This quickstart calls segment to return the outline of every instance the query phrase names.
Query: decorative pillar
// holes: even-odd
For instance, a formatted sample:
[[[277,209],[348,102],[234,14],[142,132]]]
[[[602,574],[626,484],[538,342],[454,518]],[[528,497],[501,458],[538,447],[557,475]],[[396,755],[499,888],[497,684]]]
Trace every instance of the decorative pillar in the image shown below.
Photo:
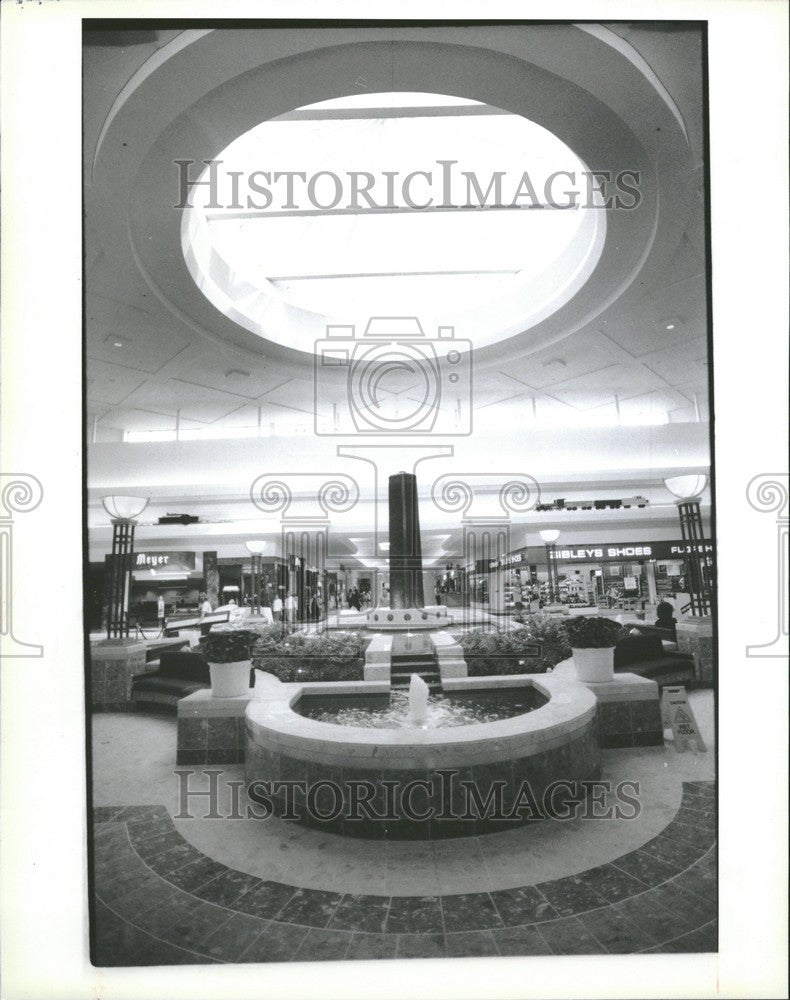
[[[39,506],[43,497],[43,489],[39,480],[30,474],[0,474],[2,489],[0,495],[0,657],[42,657],[43,646],[22,641],[15,637],[13,630],[13,558],[12,545],[14,514],[31,512]]]
[[[128,611],[136,519],[147,506],[148,498],[121,496],[102,497],[102,504],[112,520],[113,530],[112,551],[106,564],[108,572],[106,583],[107,607],[107,638],[91,648],[90,667],[91,706],[94,711],[128,711],[132,709],[132,685],[134,676],[146,669],[146,643],[129,636]]]
[[[679,514],[682,538],[685,544],[686,587],[690,597],[690,609],[692,617],[705,617],[711,613],[711,595],[706,575],[703,570],[703,562],[706,544],[700,509],[700,496],[705,488],[708,478],[704,475],[690,475],[669,478],[664,480],[667,489],[677,497],[677,506]]]
[[[680,618],[676,628],[678,651],[693,655],[695,666],[695,685],[708,687],[715,684],[716,667],[714,653],[713,620],[711,616],[712,597],[703,568],[703,562],[706,546],[700,510],[700,497],[707,484],[707,476],[700,474],[665,478],[666,488],[676,497],[683,539],[686,551],[684,559],[687,590],[690,598],[690,616]]]
[[[102,498],[102,504],[112,520],[113,532],[107,589],[108,599],[107,642],[123,642],[129,639],[129,618],[128,614],[135,527],[137,523],[135,518],[139,516],[148,504],[148,498],[128,496],[108,496]]]

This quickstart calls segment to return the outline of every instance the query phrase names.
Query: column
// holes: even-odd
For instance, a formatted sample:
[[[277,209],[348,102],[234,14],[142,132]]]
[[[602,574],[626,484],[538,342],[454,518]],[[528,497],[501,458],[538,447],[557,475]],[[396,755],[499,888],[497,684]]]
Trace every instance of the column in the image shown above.
[[[414,474],[400,472],[389,477],[389,533],[390,609],[423,608],[425,604],[423,588],[420,531],[416,479]]]

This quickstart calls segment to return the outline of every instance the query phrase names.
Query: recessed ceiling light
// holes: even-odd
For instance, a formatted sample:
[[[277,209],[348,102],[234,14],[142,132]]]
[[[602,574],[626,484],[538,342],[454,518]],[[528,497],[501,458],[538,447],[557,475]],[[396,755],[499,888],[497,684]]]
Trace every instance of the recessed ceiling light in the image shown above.
[[[670,323],[666,325],[666,330],[671,331],[675,329],[675,325],[674,323]]]
[[[117,348],[122,348],[124,344],[120,341],[115,341],[113,346]]]

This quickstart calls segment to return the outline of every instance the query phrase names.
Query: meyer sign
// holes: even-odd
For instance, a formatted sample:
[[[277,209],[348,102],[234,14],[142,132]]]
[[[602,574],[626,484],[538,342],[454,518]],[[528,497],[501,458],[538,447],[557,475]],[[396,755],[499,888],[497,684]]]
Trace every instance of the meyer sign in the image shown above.
[[[132,568],[135,570],[166,569],[170,571],[179,571],[190,572],[195,570],[195,552],[188,552],[142,551],[133,553],[132,560]]]

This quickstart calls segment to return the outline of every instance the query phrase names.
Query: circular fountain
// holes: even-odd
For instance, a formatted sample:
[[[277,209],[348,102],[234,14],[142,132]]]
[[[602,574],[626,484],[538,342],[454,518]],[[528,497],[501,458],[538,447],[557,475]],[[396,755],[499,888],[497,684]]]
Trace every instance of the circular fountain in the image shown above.
[[[600,777],[596,697],[576,680],[552,675],[522,675],[468,678],[448,668],[446,637],[433,630],[411,640],[379,634],[369,646],[385,659],[365,681],[287,684],[259,672],[254,697],[246,709],[246,775],[252,799],[280,817],[349,836],[392,839],[428,839],[465,836],[498,831],[542,817],[562,784],[566,795],[577,796],[582,782]],[[400,472],[389,479],[390,537],[390,608],[379,608],[368,615],[368,628],[407,633],[423,622],[450,624],[445,609],[425,609],[415,476]],[[407,666],[419,662],[429,646],[433,665],[421,674]]]
[[[353,837],[427,839],[476,835],[501,830],[535,819],[537,808],[564,783],[575,784],[600,777],[595,695],[574,680],[548,675],[523,675],[496,678],[464,678],[448,684],[437,706],[433,695],[407,709],[408,718],[379,726],[375,717],[391,698],[388,686],[381,682],[282,684],[270,677],[247,707],[246,775],[248,783],[265,782],[264,793],[277,816]],[[355,726],[343,722],[342,712],[356,712]],[[454,701],[454,711],[444,714],[444,701]],[[479,721],[481,699],[489,720]],[[324,721],[334,711],[337,722]],[[370,722],[360,724],[366,711]]]

